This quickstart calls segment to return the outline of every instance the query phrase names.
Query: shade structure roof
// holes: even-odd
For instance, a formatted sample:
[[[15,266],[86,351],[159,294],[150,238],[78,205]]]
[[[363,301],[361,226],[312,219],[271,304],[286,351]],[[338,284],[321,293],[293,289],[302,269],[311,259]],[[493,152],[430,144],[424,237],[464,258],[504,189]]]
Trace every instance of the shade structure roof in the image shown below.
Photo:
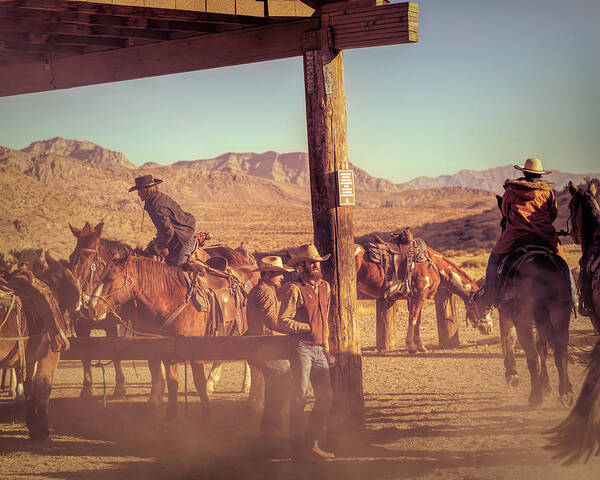
[[[106,0],[102,1],[46,0],[0,0],[0,96],[11,95],[116,81],[298,56],[311,49],[318,49],[325,45],[338,49],[356,48],[418,41],[418,9],[415,3],[386,4],[381,0],[340,1],[320,0]]]

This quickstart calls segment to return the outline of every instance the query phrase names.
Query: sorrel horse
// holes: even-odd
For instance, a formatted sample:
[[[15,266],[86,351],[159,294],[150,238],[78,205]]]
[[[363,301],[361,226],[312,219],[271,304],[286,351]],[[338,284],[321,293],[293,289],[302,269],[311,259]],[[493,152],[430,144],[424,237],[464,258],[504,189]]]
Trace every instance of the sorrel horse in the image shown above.
[[[572,228],[571,234],[575,243],[581,245],[582,256],[580,263],[585,262],[592,289],[590,301],[591,305],[591,321],[598,333],[600,333],[600,218],[600,206],[598,202],[596,182],[590,181],[585,188],[579,188],[570,181],[568,188],[572,196],[569,207],[570,213],[569,217]]]
[[[537,406],[542,404],[544,394],[551,391],[546,364],[548,345],[552,346],[559,378],[559,395],[564,406],[570,406],[573,402],[572,386],[568,377],[568,348],[570,317],[572,309],[572,297],[569,267],[564,260],[549,250],[539,247],[520,249],[513,253],[501,267],[504,271],[501,288],[501,299],[499,307],[501,343],[504,356],[505,374],[508,385],[515,388],[519,383],[514,353],[514,345],[517,337],[524,351],[531,380],[529,406]],[[480,307],[483,302],[482,296],[476,295],[472,299],[473,304]],[[501,223],[502,229],[506,228],[506,220],[503,216]],[[498,204],[500,208],[502,197],[498,197]]]
[[[68,225],[77,240],[76,246],[69,259],[72,270],[81,285],[83,301],[86,306],[98,282],[100,273],[113,257],[125,257],[133,251],[131,247],[122,242],[102,238],[104,222],[100,222],[93,228],[87,221],[82,229]],[[119,315],[124,324],[112,314],[107,315],[104,321],[91,323],[87,315],[79,317],[76,326],[78,336],[89,337],[91,329],[100,329],[105,331],[107,335],[124,335],[135,323],[137,318],[147,313],[141,305],[137,305],[133,302],[129,302],[119,307]],[[237,269],[256,265],[254,258],[243,250],[243,245],[235,250],[225,245],[218,245],[199,248],[195,254],[199,259],[205,261],[209,258],[219,256],[225,258],[229,265]],[[126,394],[126,383],[125,376],[120,360],[113,359],[116,380],[113,398],[123,398]],[[81,394],[81,398],[92,399],[92,384],[91,361],[83,360],[84,379]],[[207,382],[208,392],[212,392],[221,375],[223,362],[217,361],[212,365]],[[246,363],[242,391],[248,391],[250,387],[249,367]],[[253,285],[257,284],[259,276],[245,269],[244,274]]]
[[[581,391],[573,409],[565,420],[546,433],[551,435],[547,448],[554,451],[554,458],[568,465],[572,464],[580,460],[587,462],[592,455],[600,455],[600,342],[598,342],[591,355],[587,373]]]
[[[440,286],[459,296],[465,303],[466,309],[466,315],[474,328],[478,328],[483,334],[490,334],[492,330],[491,310],[478,308],[469,301],[472,294],[479,289],[478,284],[461,269],[440,253],[431,248],[427,247],[433,266],[426,262],[416,262],[412,274],[411,282],[412,290],[407,299],[409,314],[409,322],[406,338],[406,345],[410,353],[423,352],[427,351],[420,338],[420,328],[422,308],[425,300],[433,298]],[[361,245],[355,245],[355,259],[357,274],[357,283],[359,298],[368,299],[379,299],[384,298],[383,288],[385,279],[379,266],[365,257],[365,248]]]
[[[69,226],[77,241],[75,248],[69,258],[71,269],[81,287],[84,312],[88,304],[93,291],[98,282],[100,273],[109,261],[115,256],[124,257],[130,254],[133,249],[122,242],[101,238],[104,222],[99,223],[93,228],[87,221],[83,228]],[[80,337],[89,337],[92,329],[104,330],[108,336],[117,336],[126,334],[125,328],[114,315],[108,315],[104,321],[92,324],[85,312],[74,321],[75,330]],[[124,372],[120,360],[112,359],[115,371],[115,386],[113,398],[124,398],[126,394],[126,384]],[[83,370],[83,384],[80,397],[88,400],[92,398],[92,372],[90,360],[82,360]],[[132,325],[137,313],[135,305],[131,302],[122,306],[119,313],[126,325]]]
[[[69,329],[62,315],[53,294],[47,286],[34,277],[25,266],[11,273],[3,269],[0,273],[0,336],[0,368],[15,368],[25,377],[26,423],[31,440],[40,441],[45,440],[49,437],[48,422],[49,400],[53,378],[60,358],[60,351],[70,348],[65,334]],[[34,365],[38,363],[34,373]]]
[[[208,336],[211,330],[212,303],[209,311],[199,311],[192,302],[187,303],[188,286],[182,270],[147,258],[130,255],[124,258],[114,259],[109,262],[104,271],[90,303],[90,314],[95,321],[102,321],[110,311],[115,313],[117,307],[135,299],[150,314],[139,317],[139,322],[146,324],[146,329],[168,336]],[[223,317],[228,334],[233,334],[236,326],[235,318],[237,313],[235,300],[229,290],[229,279],[210,274],[198,277],[204,289],[212,290],[225,298],[219,305],[227,311],[223,312]],[[176,412],[178,384],[178,363],[175,359],[167,358],[162,361],[166,368],[168,392],[168,402],[167,417],[173,417]],[[210,413],[203,365],[203,361],[190,361],[195,385],[200,395],[205,415]],[[149,365],[152,377],[152,387],[149,403],[154,406],[160,402],[165,387],[160,368],[160,361],[150,360]],[[246,315],[244,305],[242,314]]]

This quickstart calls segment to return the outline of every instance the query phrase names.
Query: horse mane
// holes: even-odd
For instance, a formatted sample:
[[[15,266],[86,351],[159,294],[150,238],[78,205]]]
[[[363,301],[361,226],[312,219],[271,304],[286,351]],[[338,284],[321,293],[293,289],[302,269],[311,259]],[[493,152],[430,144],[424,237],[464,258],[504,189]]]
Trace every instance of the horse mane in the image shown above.
[[[99,243],[98,252],[101,258],[108,259],[112,258],[117,257],[121,258],[126,257],[131,253],[133,249],[128,245],[123,242],[116,240],[101,238]]]
[[[232,248],[225,245],[216,245],[212,246],[204,247],[204,250],[208,251],[212,249],[219,253],[218,255],[226,258],[229,265],[236,266],[243,265],[247,265],[249,261],[243,254],[236,250]]]
[[[186,289],[186,281],[182,270],[177,267],[173,267],[146,257],[130,256],[127,261],[135,269],[139,286],[152,296],[157,295],[163,295],[174,296],[181,293],[182,286]]]

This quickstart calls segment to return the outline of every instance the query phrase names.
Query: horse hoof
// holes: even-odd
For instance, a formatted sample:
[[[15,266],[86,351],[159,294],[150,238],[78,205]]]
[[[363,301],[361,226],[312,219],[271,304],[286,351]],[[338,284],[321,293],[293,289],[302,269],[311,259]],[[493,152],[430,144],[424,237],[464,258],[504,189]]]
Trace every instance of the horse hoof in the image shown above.
[[[52,444],[52,440],[50,438],[49,431],[47,430],[41,430],[43,431],[35,432],[30,432],[29,436],[29,440],[37,445],[47,445]]]
[[[566,408],[570,408],[573,406],[574,402],[574,397],[572,392],[568,392],[566,393],[561,395],[560,398],[562,405]]]
[[[160,404],[161,403],[160,400],[152,399],[150,399],[146,404],[146,409],[150,412],[154,411]]]
[[[418,352],[423,353],[427,353],[428,351],[424,345],[420,344],[418,344],[417,347]]]
[[[83,388],[80,393],[80,399],[85,401],[89,401],[93,400],[93,396],[91,388]]]
[[[547,395],[551,393],[552,392],[552,388],[550,384],[549,383],[542,385],[542,390],[545,395]]]
[[[514,375],[507,375],[506,377],[507,385],[513,388],[514,388],[518,387],[519,383],[519,378],[517,374],[512,374]]]

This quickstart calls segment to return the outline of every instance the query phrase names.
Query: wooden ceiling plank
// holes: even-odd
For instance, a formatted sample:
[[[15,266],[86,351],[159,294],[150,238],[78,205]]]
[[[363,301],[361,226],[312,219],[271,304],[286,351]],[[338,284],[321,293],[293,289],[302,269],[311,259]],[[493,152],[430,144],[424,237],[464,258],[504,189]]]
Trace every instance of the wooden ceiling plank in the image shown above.
[[[54,52],[75,55],[82,55],[84,51],[81,46],[49,44],[41,44],[7,41],[0,41],[0,50],[20,52],[31,52],[50,53]]]
[[[55,84],[49,85],[45,70],[45,65],[41,63],[29,64],[26,69],[19,65],[0,69],[0,96],[4,96],[48,90],[54,88],[66,88],[182,72],[229,66],[298,56],[302,54],[302,39],[305,32],[319,28],[319,21],[316,17],[276,25],[259,27],[218,34],[210,34],[178,40],[87,55],[66,57],[52,62]]]

